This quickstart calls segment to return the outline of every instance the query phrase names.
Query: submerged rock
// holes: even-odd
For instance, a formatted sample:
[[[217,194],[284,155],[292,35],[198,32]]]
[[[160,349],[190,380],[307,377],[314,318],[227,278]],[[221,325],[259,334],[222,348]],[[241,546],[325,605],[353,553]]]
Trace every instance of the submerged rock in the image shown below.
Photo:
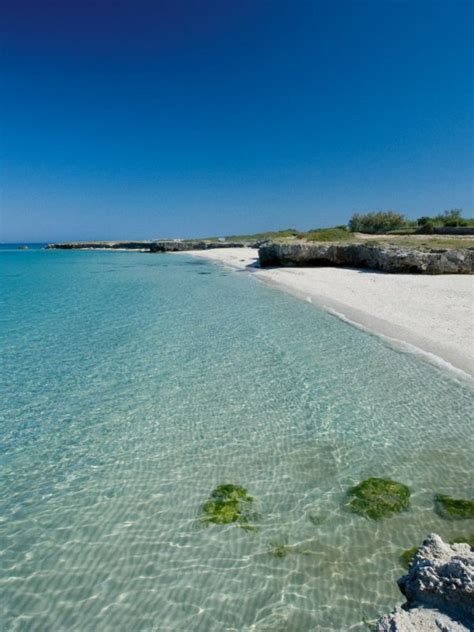
[[[469,544],[447,544],[437,535],[432,534],[426,539],[416,553],[410,565],[409,573],[398,581],[399,588],[407,600],[406,604],[380,619],[373,628],[374,632],[413,632],[418,631],[431,632],[472,632],[474,624],[474,554]]]
[[[209,500],[203,505],[202,512],[201,523],[206,524],[221,524],[238,523],[238,526],[248,529],[256,529],[248,523],[256,517],[253,508],[254,498],[250,496],[245,488],[239,485],[229,484],[222,484],[215,488],[212,492]]]
[[[359,514],[365,517],[376,520],[384,518],[409,508],[410,491],[408,487],[393,480],[371,477],[351,488],[348,493],[349,499],[346,506],[351,511]]]
[[[455,499],[449,496],[439,494],[435,496],[435,510],[442,518],[451,520],[470,519],[474,519],[474,500]]]

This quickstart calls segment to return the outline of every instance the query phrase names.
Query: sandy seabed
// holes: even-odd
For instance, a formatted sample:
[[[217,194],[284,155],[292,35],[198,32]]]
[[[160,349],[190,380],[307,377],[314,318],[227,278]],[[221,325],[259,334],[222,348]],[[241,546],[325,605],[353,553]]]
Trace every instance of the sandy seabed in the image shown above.
[[[179,253],[205,258],[253,274],[261,281],[312,302],[359,326],[386,338],[395,346],[420,353],[428,361],[474,378],[474,277],[469,275],[425,275],[391,274],[366,270],[338,268],[258,268],[258,250],[250,248],[223,248],[210,250]]]

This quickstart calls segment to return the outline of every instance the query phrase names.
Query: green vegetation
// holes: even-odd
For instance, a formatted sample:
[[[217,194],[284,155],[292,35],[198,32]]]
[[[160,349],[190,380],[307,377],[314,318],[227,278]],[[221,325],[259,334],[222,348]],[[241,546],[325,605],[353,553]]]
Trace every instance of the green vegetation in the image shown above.
[[[423,216],[417,219],[417,224],[423,232],[429,233],[433,231],[435,227],[461,227],[474,226],[474,219],[469,219],[462,217],[462,209],[451,209],[432,217],[428,216]]]
[[[275,557],[280,558],[286,558],[289,554],[310,555],[315,554],[315,552],[309,549],[303,548],[304,543],[293,545],[288,544],[282,541],[274,541],[270,543],[271,547],[270,553]]]
[[[404,551],[402,553],[399,558],[399,560],[402,566],[403,567],[408,570],[410,567],[412,561],[419,548],[415,546]]]
[[[398,213],[391,211],[380,211],[363,214],[353,214],[349,222],[349,229],[353,232],[357,232],[373,234],[379,234],[398,229],[404,228],[407,224],[407,220],[403,214]]]
[[[474,500],[455,499],[449,496],[439,494],[435,496],[435,510],[442,518],[450,520],[473,519],[474,517]]]
[[[241,528],[253,530],[256,528],[248,523],[256,516],[252,510],[254,499],[250,496],[245,488],[241,486],[232,484],[221,484],[212,491],[210,498],[203,506],[202,510],[203,514],[200,520],[204,524],[222,524],[237,523]]]
[[[461,227],[474,226],[474,219],[469,219],[462,217],[462,209],[451,209],[435,216],[423,216],[414,221],[410,221],[402,214],[391,211],[382,211],[363,214],[354,214],[349,222],[350,231],[371,234],[393,234],[408,235],[416,233],[427,234],[431,234],[435,232],[435,228],[444,227]]]
[[[399,560],[402,566],[403,567],[408,570],[415,555],[420,547],[416,546],[403,551],[399,557]],[[448,541],[449,544],[457,544],[461,543],[469,545],[471,549],[474,549],[474,532],[465,536],[460,535]]]
[[[318,229],[312,230],[305,233],[304,238],[308,241],[319,241],[323,242],[332,241],[345,241],[354,239],[354,235],[352,233],[348,232],[346,228],[336,227],[332,228]]]
[[[348,225],[340,225],[333,227],[312,229],[307,231],[300,231],[294,228],[289,228],[277,231],[268,231],[251,234],[239,235],[228,235],[223,238],[213,237],[205,239],[209,241],[217,241],[222,238],[228,241],[261,242],[268,241],[289,241],[297,239],[320,242],[346,241],[355,239],[354,233],[362,233],[357,238],[362,241],[370,238],[363,235],[385,235],[391,238],[404,237],[409,240],[413,236],[430,235],[434,233],[436,228],[443,227],[474,226],[474,219],[469,219],[462,217],[462,209],[453,209],[434,216],[423,216],[414,221],[407,219],[404,214],[392,211],[381,211],[358,214],[353,214]],[[453,237],[450,245],[445,242],[441,243],[439,247],[458,247],[459,243]],[[419,246],[418,242],[408,242],[411,247],[414,243]]]
[[[474,549],[474,533],[469,534],[465,536],[461,535],[455,537],[454,539],[450,540],[450,544],[452,544],[465,543],[469,545],[471,549]]]
[[[283,558],[287,556],[291,551],[291,546],[285,543],[276,541],[271,543],[271,554],[275,557],[279,558]]]
[[[410,491],[408,487],[398,482],[386,479],[371,477],[350,489],[348,493],[349,499],[346,506],[351,511],[359,514],[370,519],[377,520],[390,516],[394,513],[396,513],[409,508]]]
[[[252,242],[257,241],[271,240],[288,239],[303,237],[305,233],[292,228],[288,228],[280,231],[268,231],[259,233],[240,235],[228,235],[223,238],[227,241],[248,241]],[[220,239],[217,237],[212,237],[204,239],[207,241],[216,241]]]

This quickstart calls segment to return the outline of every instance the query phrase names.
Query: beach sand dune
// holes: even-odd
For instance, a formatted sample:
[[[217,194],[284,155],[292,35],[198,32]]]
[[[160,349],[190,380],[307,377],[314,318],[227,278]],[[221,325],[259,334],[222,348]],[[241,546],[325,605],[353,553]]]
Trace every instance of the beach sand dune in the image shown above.
[[[259,279],[273,286],[310,301],[372,332],[390,339],[391,344],[422,353],[426,359],[436,364],[448,363],[453,368],[474,377],[474,277],[467,275],[413,275],[391,274],[364,270],[333,268],[285,268],[259,269],[257,250],[250,248],[229,248],[204,251],[192,251],[183,254],[206,258],[253,274]]]

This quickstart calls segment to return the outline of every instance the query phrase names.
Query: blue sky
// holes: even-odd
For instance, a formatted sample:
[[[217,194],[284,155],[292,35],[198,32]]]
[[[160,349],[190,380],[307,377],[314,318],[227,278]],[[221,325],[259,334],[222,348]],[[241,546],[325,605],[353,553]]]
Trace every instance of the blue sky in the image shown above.
[[[345,223],[353,212],[393,209],[416,217],[458,207],[473,215],[473,2],[456,0],[444,1],[247,0],[172,1],[5,0],[0,24],[1,54],[1,241],[30,241],[207,236],[293,227],[303,229]]]

